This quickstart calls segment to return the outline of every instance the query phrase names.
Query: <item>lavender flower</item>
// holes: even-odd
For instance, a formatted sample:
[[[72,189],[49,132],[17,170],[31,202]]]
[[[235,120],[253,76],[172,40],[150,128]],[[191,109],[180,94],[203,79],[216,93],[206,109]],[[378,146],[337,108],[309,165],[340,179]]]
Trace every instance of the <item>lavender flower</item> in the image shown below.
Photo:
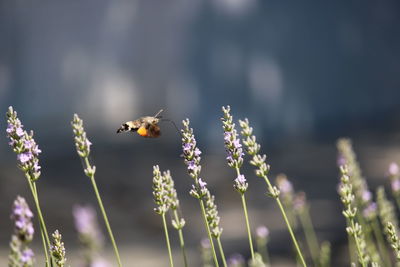
[[[233,186],[237,192],[241,193],[239,194],[243,194],[247,191],[248,185],[248,184],[244,175],[242,174],[241,174],[234,180],[234,184]]]
[[[55,262],[58,267],[62,267],[64,266],[66,262],[65,251],[64,243],[61,241],[62,237],[58,230],[57,230],[52,234],[53,240],[54,238],[53,244],[51,248],[51,252],[55,260]]]
[[[14,202],[12,210],[11,219],[15,221],[15,233],[19,238],[23,242],[30,242],[33,238],[34,230],[32,222],[33,214],[30,209],[26,201],[23,197],[17,196],[17,198]]]
[[[78,233],[79,239],[84,246],[88,251],[93,252],[98,251],[103,245],[104,241],[104,237],[100,230],[97,219],[97,215],[95,210],[92,206],[88,205],[75,205],[73,208],[73,215],[76,229]]]
[[[32,241],[34,233],[34,230],[32,222],[33,214],[30,209],[24,198],[18,196],[13,204],[11,218],[15,222],[14,227],[14,233],[11,238],[10,247],[11,251],[9,257],[9,266],[22,266],[26,267],[33,266],[34,260],[34,254],[32,250],[28,247],[28,243]]]
[[[350,183],[350,179],[348,170],[346,165],[344,166],[340,166],[341,178],[341,182],[339,194],[340,194],[341,200],[344,206],[343,215],[348,219],[349,223],[346,229],[348,235],[353,237],[356,243],[359,260],[362,266],[366,266],[370,260],[369,255],[366,254],[366,245],[365,241],[362,227],[359,223],[355,221],[355,217],[357,212],[357,208],[353,206],[355,197],[352,186]]]
[[[280,191],[283,195],[293,194],[293,186],[291,182],[287,179],[286,175],[282,174],[279,174],[276,179],[276,183]]]
[[[395,196],[400,196],[400,174],[399,167],[396,163],[392,162],[389,166],[388,171],[388,176],[390,179],[391,183],[391,187],[392,191]]]
[[[171,206],[170,196],[169,198],[167,189],[164,176],[162,175],[159,169],[159,168],[158,164],[157,166],[153,166],[153,199],[157,206],[154,210],[157,214],[163,215],[164,214],[168,211]]]
[[[6,112],[8,126],[6,130],[7,136],[10,139],[9,144],[17,155],[18,167],[24,171],[31,181],[35,181],[39,178],[41,173],[40,171],[41,167],[40,166],[38,157],[41,151],[33,138],[33,131],[31,131],[29,135],[24,129],[23,131],[23,126],[17,116],[17,112],[13,110],[10,106],[7,113]]]
[[[230,256],[229,257],[227,261],[228,263],[228,267],[244,267],[245,265],[245,261],[244,257],[240,254],[239,253],[235,253]]]
[[[258,226],[256,230],[256,234],[257,238],[263,239],[267,239],[269,236],[269,231],[267,227],[265,226]]]
[[[223,229],[219,226],[220,218],[218,214],[217,206],[215,203],[215,196],[211,195],[211,194],[207,188],[203,188],[206,190],[206,194],[204,198],[205,200],[205,205],[207,222],[208,222],[211,233],[214,238],[218,238],[221,236]]]
[[[29,248],[27,248],[22,251],[21,259],[21,263],[24,265],[22,266],[33,266],[34,260],[34,255],[33,251]]]
[[[84,170],[85,174],[89,177],[94,176],[96,169],[96,167],[90,165],[88,159],[90,152],[90,147],[92,144],[87,137],[83,125],[83,121],[79,117],[77,114],[74,114],[73,120],[71,123],[73,129],[75,145],[78,155],[86,161],[86,167]]]
[[[222,107],[224,115],[221,119],[223,124],[225,148],[227,152],[228,156],[227,157],[228,165],[233,168],[240,168],[243,163],[243,155],[244,155],[241,143],[236,130],[233,122],[233,118],[230,114],[230,106]]]
[[[301,213],[305,211],[306,205],[306,194],[304,192],[300,191],[295,196],[293,202],[293,207],[296,212],[300,214]]]
[[[187,119],[182,122],[184,127],[181,131],[182,135],[182,141],[183,155],[184,161],[187,166],[189,175],[196,181],[197,181],[199,175],[201,170],[200,162],[201,158],[201,151],[197,148],[197,144],[193,133],[193,129],[189,127],[189,119]]]
[[[376,203],[375,202],[371,202],[364,208],[363,213],[363,215],[367,220],[371,220],[375,218],[377,215],[377,210],[378,208]]]

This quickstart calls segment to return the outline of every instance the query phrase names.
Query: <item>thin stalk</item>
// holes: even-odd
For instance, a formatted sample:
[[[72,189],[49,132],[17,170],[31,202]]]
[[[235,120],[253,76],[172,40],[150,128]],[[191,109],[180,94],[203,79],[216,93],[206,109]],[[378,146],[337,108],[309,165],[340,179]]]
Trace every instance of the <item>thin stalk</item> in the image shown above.
[[[354,237],[355,242],[359,258],[359,261],[363,267],[367,267],[367,264],[365,262],[363,257],[362,256],[363,254],[361,250],[360,242],[358,238],[358,235],[355,234]],[[350,220],[350,221],[352,229],[355,229],[355,224],[353,219]]]
[[[375,238],[376,238],[383,262],[384,262],[384,266],[390,266],[391,264],[390,255],[386,252],[388,252],[384,238],[380,227],[379,224],[377,217],[376,217],[371,221],[372,227],[370,228],[372,228]]]
[[[171,267],[175,266],[173,264],[173,261],[171,249],[169,238],[168,230],[165,215],[165,213],[161,213],[162,217],[164,229],[166,241],[167,246],[168,250],[170,265]]]
[[[299,215],[300,221],[304,230],[305,235],[306,239],[314,265],[314,266],[318,266],[319,252],[320,249],[319,246],[317,238],[310,216],[309,212],[309,208],[306,206],[303,211]]]
[[[282,204],[279,198],[279,196],[276,200],[281,212],[288,229],[289,232],[295,247],[297,253],[302,265],[305,267],[307,266],[304,259],[297,241],[289,222]]]
[[[42,241],[45,254],[46,264],[46,266],[53,266],[53,260],[52,256],[49,252],[48,249],[52,248],[51,247],[49,238],[46,225],[45,224],[42,214],[39,201],[38,196],[37,190],[35,182],[32,182],[29,175],[25,174],[35,203],[38,215],[39,224],[41,232],[42,237]],[[50,261],[49,256],[49,254],[51,259]]]
[[[244,212],[245,217],[246,225],[248,236],[250,248],[252,260],[254,260],[254,252],[252,240],[250,226],[248,216],[247,207],[246,203],[245,196],[243,193],[241,196],[242,204]]]
[[[227,265],[225,255],[223,250],[222,245],[220,238],[220,236],[218,236],[217,239],[217,241],[221,257],[223,262],[223,266],[226,267],[227,267]]]
[[[182,252],[184,262],[184,266],[187,267],[188,267],[187,258],[185,248],[184,240],[183,236],[183,232],[181,228],[177,230],[179,231],[178,232],[180,245]],[[179,222],[179,218],[177,210],[176,209],[174,210],[173,211],[176,223],[177,222]]]
[[[99,193],[94,176],[94,174],[93,174],[89,176],[92,183],[100,209],[102,213],[103,218],[105,222],[108,233],[112,243],[119,267],[121,267],[122,266],[118,250],[112,231],[109,223],[108,218],[103,205],[102,200]],[[87,157],[83,158],[85,159],[86,168],[90,168],[91,167]]]
[[[244,193],[241,195],[242,204],[244,212],[246,225],[248,237],[250,249],[252,259],[254,262],[254,252],[252,239],[250,226],[248,216],[247,207],[245,198]],[[240,171],[238,167],[236,167],[237,176],[240,176]]]
[[[275,199],[279,207],[285,222],[291,237],[295,247],[297,253],[303,266],[305,267],[307,266],[304,259],[297,241],[292,229],[292,228],[286,214],[283,206],[278,195]],[[264,179],[268,186],[270,190],[270,192],[273,188],[273,187],[269,180],[267,176],[263,176]]]
[[[213,253],[213,257],[215,265],[215,267],[219,267],[219,265],[215,249],[211,233],[207,220],[205,210],[204,203],[202,199],[199,199],[200,206],[202,211],[202,215],[207,232],[211,247],[212,253]]]

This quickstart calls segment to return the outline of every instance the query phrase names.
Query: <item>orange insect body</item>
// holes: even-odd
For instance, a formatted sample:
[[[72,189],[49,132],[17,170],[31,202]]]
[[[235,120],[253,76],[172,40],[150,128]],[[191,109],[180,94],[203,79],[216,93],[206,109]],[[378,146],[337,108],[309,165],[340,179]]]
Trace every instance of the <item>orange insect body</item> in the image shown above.
[[[145,116],[133,121],[129,121],[121,125],[121,126],[117,131],[117,133],[124,132],[126,131],[137,132],[140,136],[144,137],[155,138],[160,136],[161,135],[160,128],[158,124],[161,118],[160,113],[164,110],[160,110],[156,115],[152,116]]]

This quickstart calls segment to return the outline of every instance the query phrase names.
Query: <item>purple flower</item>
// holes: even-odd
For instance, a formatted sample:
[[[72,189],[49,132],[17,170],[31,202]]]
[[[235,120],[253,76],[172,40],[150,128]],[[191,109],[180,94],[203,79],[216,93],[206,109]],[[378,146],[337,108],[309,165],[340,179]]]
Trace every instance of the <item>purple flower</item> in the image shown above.
[[[32,154],[31,152],[25,152],[17,155],[17,159],[19,160],[21,164],[23,164],[31,160],[33,155]]]
[[[302,212],[306,204],[306,196],[304,192],[300,192],[296,194],[294,199],[293,202],[293,206],[294,210],[298,212]]]
[[[265,239],[269,236],[269,231],[267,227],[265,226],[261,226],[257,227],[256,231],[256,235],[258,238]]]
[[[202,152],[196,147],[194,151],[194,155],[197,157],[201,155]]]
[[[26,264],[28,263],[32,263],[33,261],[34,254],[32,250],[28,248],[26,249],[22,252],[21,259],[22,263]]]
[[[244,258],[241,254],[236,253],[232,255],[228,258],[228,266],[230,267],[234,267],[241,266],[245,263],[245,259]]]
[[[193,160],[189,161],[188,160],[188,165],[187,166],[188,170],[195,170],[196,166],[195,161]]]
[[[344,156],[340,153],[339,154],[337,158],[337,166],[342,166],[346,165],[346,160]]]
[[[372,193],[368,190],[367,189],[363,191],[362,194],[362,200],[365,202],[369,202],[372,198]]]
[[[28,242],[32,240],[34,234],[34,230],[32,222],[33,214],[30,209],[24,198],[18,196],[14,202],[12,209],[11,218],[15,223],[15,233],[19,238],[23,242]]]
[[[184,143],[183,146],[183,152],[185,153],[189,153],[187,152],[191,151],[192,146],[191,143]]]
[[[26,131],[21,127],[23,127],[20,121],[17,117],[17,113],[12,109],[14,108],[10,107],[7,113],[7,118],[8,126],[6,132],[9,139],[9,144],[17,154],[18,165],[30,178],[33,181],[37,180],[40,176],[40,167],[38,164],[38,159],[37,157],[41,151],[38,147],[33,138],[33,131],[28,135]]]
[[[388,172],[390,176],[397,176],[399,173],[399,168],[398,164],[394,163],[393,161],[389,166]]]
[[[240,174],[234,181],[234,185],[235,190],[242,194],[243,194],[247,191],[248,185],[248,184],[244,175],[242,174]]]
[[[241,143],[236,130],[233,122],[233,118],[230,113],[230,106],[222,107],[224,115],[222,119],[224,135],[224,139],[225,147],[227,153],[227,157],[228,165],[233,168],[240,168],[243,163],[243,155],[244,155]]]
[[[198,180],[200,188],[203,189],[206,187],[207,183],[201,180],[203,179],[199,178],[199,180]]]
[[[375,202],[371,202],[364,208],[363,213],[363,215],[364,217],[369,219],[376,215],[377,209],[377,204]]]
[[[288,194],[293,192],[293,188],[292,184],[287,178],[285,175],[279,175],[277,178],[277,184],[280,191],[284,194]]]
[[[400,191],[400,179],[394,179],[391,183],[391,185],[392,191],[396,193]]]
[[[201,152],[197,147],[195,138],[193,134],[193,129],[189,127],[189,120],[187,119],[183,121],[184,129],[181,130],[182,136],[182,143],[183,155],[184,161],[187,166],[188,172],[191,177],[196,180],[197,180],[201,170],[200,162],[201,158],[200,156]]]
[[[200,243],[202,248],[209,249],[211,247],[210,242],[211,241],[207,238],[202,238]]]
[[[22,128],[20,127],[18,127],[15,132],[18,137],[22,137],[24,134],[24,132]]]
[[[236,179],[237,182],[241,184],[244,184],[246,181],[245,176],[242,174],[240,174]]]
[[[103,240],[103,237],[100,231],[97,220],[97,215],[95,210],[92,206],[88,205],[77,205],[73,207],[73,213],[75,224],[78,234],[84,238],[89,240],[95,244],[97,243],[102,244]]]

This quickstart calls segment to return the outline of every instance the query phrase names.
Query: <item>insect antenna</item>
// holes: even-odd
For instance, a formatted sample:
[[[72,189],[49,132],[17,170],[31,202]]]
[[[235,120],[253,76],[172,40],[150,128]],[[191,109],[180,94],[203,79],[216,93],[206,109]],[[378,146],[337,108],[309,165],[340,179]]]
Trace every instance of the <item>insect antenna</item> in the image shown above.
[[[171,122],[179,134],[183,137],[182,134],[176,125],[175,122],[169,119],[162,118],[161,121],[166,121]]]
[[[163,116],[160,116],[160,113],[163,112],[163,109],[159,110],[154,116],[156,118],[160,118]]]

